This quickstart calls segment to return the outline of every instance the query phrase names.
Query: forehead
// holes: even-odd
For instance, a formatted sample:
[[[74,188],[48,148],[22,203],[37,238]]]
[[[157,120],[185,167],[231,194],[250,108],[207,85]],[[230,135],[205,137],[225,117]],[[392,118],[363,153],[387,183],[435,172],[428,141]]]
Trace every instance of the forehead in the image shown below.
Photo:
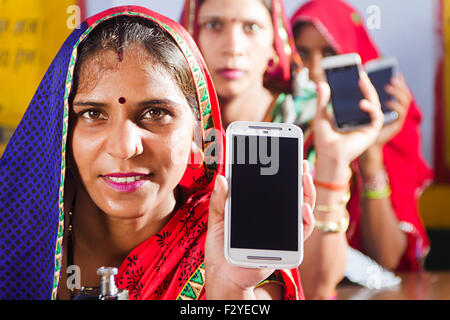
[[[325,47],[329,47],[330,45],[323,35],[321,33],[314,25],[310,23],[306,23],[296,32],[295,37],[295,41],[297,46],[301,46],[320,47],[320,48]]]
[[[134,97],[153,96],[169,96],[174,100],[181,102],[186,100],[174,77],[146,51],[142,45],[133,45],[124,49],[122,59],[119,59],[117,52],[113,50],[107,50],[101,51],[90,57],[84,62],[80,69],[78,90],[76,95],[87,95],[98,98],[105,97],[111,97],[116,98],[120,96],[127,97],[127,102]]]
[[[225,19],[250,20],[271,20],[270,13],[268,9],[261,0],[205,0],[200,7],[199,14],[199,18],[207,16],[213,16]]]

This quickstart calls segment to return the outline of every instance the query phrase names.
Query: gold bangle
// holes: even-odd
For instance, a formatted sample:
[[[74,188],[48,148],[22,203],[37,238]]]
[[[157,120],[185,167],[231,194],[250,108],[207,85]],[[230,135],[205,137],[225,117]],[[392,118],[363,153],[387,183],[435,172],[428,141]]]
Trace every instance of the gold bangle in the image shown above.
[[[315,227],[320,231],[330,233],[346,232],[348,228],[350,219],[349,214],[347,210],[345,210],[346,213],[344,217],[343,217],[337,222],[331,221],[329,222],[317,220],[315,222]]]
[[[342,198],[340,202],[338,204],[330,205],[324,205],[316,204],[315,206],[315,210],[320,212],[327,213],[336,211],[342,208],[345,208],[346,205],[350,199],[350,192],[347,192]]]

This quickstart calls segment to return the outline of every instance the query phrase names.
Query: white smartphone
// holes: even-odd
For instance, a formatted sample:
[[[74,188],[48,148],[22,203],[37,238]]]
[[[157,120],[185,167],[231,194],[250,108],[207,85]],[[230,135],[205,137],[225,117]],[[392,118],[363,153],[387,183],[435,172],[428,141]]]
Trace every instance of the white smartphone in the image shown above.
[[[360,101],[364,98],[359,86],[359,80],[362,67],[360,56],[355,53],[346,54],[326,57],[322,60],[322,66],[325,72],[331,91],[331,102],[333,109],[335,125],[338,130],[343,131],[347,131],[369,124],[371,119],[368,113],[361,110],[359,106]]]
[[[225,211],[225,255],[228,262],[235,265],[246,267],[283,269],[297,267],[303,259],[303,227],[302,206],[303,200],[302,177],[303,143],[303,134],[300,128],[294,125],[277,123],[235,121],[228,126],[226,134],[226,166],[225,173],[229,186],[229,191]]]
[[[384,114],[384,124],[390,123],[398,119],[398,113],[386,106],[386,101],[393,100],[395,99],[385,91],[385,86],[391,82],[392,77],[398,76],[399,68],[398,60],[394,57],[379,58],[381,59],[372,60],[364,64],[364,68],[367,73],[379,96],[383,114]]]

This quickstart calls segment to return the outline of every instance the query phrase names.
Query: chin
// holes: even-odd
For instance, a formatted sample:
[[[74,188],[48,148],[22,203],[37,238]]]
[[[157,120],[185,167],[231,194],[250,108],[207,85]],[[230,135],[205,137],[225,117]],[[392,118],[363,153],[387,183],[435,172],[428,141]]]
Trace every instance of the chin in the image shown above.
[[[239,83],[237,82],[235,83],[227,83],[223,85],[217,85],[216,87],[217,91],[217,95],[221,98],[226,99],[230,99],[241,96],[241,95],[245,94],[246,90],[246,88],[243,83]]]
[[[134,201],[109,201],[109,203],[101,208],[101,209],[107,216],[126,220],[130,219],[131,220],[143,217],[150,211],[152,211],[153,208],[148,205],[137,203]]]

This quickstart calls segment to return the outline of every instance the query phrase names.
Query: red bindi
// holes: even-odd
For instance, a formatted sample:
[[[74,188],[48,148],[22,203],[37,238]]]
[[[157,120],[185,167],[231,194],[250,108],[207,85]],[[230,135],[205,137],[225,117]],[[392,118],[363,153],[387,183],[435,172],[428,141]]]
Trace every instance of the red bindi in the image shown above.
[[[124,104],[126,101],[127,100],[123,97],[120,97],[118,100],[120,104]]]

